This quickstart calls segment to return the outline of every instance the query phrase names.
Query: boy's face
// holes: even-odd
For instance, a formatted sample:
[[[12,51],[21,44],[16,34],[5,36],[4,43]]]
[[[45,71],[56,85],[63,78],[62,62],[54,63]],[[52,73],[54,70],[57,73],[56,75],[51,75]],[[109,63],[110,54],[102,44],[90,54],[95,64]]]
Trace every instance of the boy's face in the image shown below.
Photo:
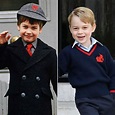
[[[94,23],[93,27],[90,23],[86,23],[82,22],[78,16],[73,16],[71,21],[70,30],[71,34],[72,32],[72,37],[84,46],[86,47],[90,46],[91,43],[90,38],[92,34],[93,31],[94,33],[96,26]]]
[[[42,30],[39,25],[38,23],[30,24],[28,20],[27,20],[23,22],[19,25],[18,24],[18,29],[20,33],[20,35],[25,42],[30,43],[36,40],[41,32],[42,32]]]

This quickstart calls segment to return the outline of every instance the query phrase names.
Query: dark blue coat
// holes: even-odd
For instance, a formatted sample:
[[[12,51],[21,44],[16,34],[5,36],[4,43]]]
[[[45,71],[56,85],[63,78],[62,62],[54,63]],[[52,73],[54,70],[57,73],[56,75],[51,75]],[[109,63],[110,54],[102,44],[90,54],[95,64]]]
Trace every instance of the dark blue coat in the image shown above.
[[[37,48],[36,49],[32,57],[29,57],[29,56],[22,42],[21,38],[20,37],[17,41],[9,45],[5,44],[0,46],[0,68],[8,67],[8,68],[10,72],[10,81],[9,88],[5,96],[9,96],[8,109],[8,115],[51,115],[51,100],[52,96],[50,88],[50,81],[52,82],[55,92],[57,92],[57,76],[56,72],[57,68],[56,63],[56,51],[52,48],[44,43],[39,39],[38,40]]]

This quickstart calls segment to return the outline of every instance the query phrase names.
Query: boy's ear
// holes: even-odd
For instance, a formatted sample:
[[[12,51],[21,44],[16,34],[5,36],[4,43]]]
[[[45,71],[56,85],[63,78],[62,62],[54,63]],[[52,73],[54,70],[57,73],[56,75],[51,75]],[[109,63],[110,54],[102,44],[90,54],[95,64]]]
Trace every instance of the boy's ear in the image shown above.
[[[18,32],[20,30],[18,24],[17,26]]]
[[[94,23],[92,32],[94,32],[96,28],[96,23],[95,25]]]
[[[41,35],[42,31],[42,27],[39,32]]]
[[[69,25],[69,29],[71,33],[71,25]]]

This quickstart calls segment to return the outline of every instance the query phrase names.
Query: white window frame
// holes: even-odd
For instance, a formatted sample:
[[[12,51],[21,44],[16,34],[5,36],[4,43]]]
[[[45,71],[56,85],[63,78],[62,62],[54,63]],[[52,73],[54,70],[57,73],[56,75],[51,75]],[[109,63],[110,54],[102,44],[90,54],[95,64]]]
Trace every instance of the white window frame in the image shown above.
[[[0,23],[12,22],[16,22],[17,12],[18,11],[0,11]]]
[[[52,20],[51,19],[51,0],[39,0],[39,4],[42,8],[46,16],[48,21]]]
[[[0,11],[0,23],[5,23],[16,22],[17,20],[17,12],[19,11]],[[51,6],[51,0],[39,0],[39,3],[42,8],[43,9],[46,16],[48,20],[49,22],[51,17],[51,16],[50,12],[51,14],[51,8],[50,10]]]

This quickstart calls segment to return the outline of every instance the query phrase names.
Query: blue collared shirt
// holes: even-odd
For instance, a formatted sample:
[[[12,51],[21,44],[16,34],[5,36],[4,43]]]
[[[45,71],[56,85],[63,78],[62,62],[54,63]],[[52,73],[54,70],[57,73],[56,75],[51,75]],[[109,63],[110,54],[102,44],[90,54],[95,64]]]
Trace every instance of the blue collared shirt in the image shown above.
[[[95,38],[91,37],[91,45],[88,47],[86,47],[81,44],[75,40],[75,41],[72,46],[72,49],[77,43],[78,47],[79,47],[85,51],[89,52],[93,46],[94,45],[98,42],[99,44],[104,45],[102,44],[97,40]]]

